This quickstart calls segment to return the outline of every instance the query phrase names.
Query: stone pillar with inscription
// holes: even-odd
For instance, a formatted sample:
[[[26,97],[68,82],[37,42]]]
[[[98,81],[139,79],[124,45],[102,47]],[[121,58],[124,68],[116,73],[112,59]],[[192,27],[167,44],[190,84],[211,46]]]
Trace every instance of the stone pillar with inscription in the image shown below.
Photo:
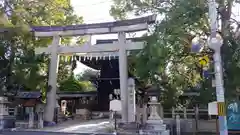
[[[38,128],[41,128],[39,129],[43,128],[43,118],[44,108],[44,104],[37,104],[36,110],[38,114]]]
[[[33,107],[29,107],[28,110],[29,108],[29,121],[28,128],[33,128],[34,126],[34,111]]]
[[[133,78],[129,78],[128,81],[128,122],[135,122],[136,112],[136,105],[135,90],[135,80]]]
[[[110,111],[109,114],[109,120],[112,121],[113,119],[113,111],[112,110],[108,110]],[[110,103],[113,99],[113,95],[111,94],[109,94],[109,101]]]

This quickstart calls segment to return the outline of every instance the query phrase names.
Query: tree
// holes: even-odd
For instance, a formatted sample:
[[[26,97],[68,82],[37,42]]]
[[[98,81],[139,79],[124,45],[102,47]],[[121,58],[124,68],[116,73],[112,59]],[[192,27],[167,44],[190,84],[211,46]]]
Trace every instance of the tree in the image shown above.
[[[24,86],[24,90],[28,89],[31,90],[41,89],[45,89],[47,80],[48,57],[42,56],[35,56],[34,52],[34,48],[39,47],[45,47],[51,43],[51,38],[38,39],[34,39],[32,33],[29,32],[30,26],[35,25],[63,25],[78,24],[83,22],[82,17],[75,16],[73,12],[73,9],[70,5],[70,0],[52,0],[54,1],[41,0],[31,1],[27,0],[17,1],[9,0],[5,0],[1,7],[1,12],[0,26],[7,28],[9,33],[15,33],[13,32],[9,32],[10,29],[16,32],[15,36],[12,34],[4,35],[4,38],[1,38],[1,43],[7,47],[1,48],[2,56],[6,55],[9,52],[6,52],[6,48],[11,50],[10,57],[6,57],[0,62],[4,62],[8,61],[7,67],[8,71],[11,76],[4,74],[6,75],[0,76],[3,78],[7,78],[10,86],[14,82],[20,85]],[[65,44],[69,44],[72,38],[63,38],[62,43]],[[9,41],[14,41],[10,43],[12,44],[5,45],[5,40]],[[60,65],[60,68],[64,69],[66,65]]]
[[[85,90],[86,91],[96,91],[97,89],[96,82],[99,74],[98,73],[100,72],[93,70],[89,69],[85,71],[84,70],[83,74],[80,74],[76,75],[76,79],[81,82],[82,82],[83,86],[84,84]]]
[[[82,92],[91,91],[96,91],[96,89],[91,81],[83,79],[83,78],[80,80],[77,78],[73,76],[70,76],[69,78],[65,80],[60,82],[60,86],[59,87],[60,91],[78,91]]]
[[[67,79],[61,82],[60,85],[59,89],[62,91],[84,91],[84,87],[81,82],[77,80],[72,76]]]
[[[215,88],[212,88],[211,84],[212,76],[209,78],[202,78],[202,71],[197,64],[200,55],[208,55],[211,59],[212,51],[207,46],[207,41],[206,37],[210,35],[208,17],[208,6],[207,1],[202,0],[180,1],[170,1],[128,0],[114,0],[114,4],[112,7],[110,12],[115,18],[120,19],[127,17],[128,13],[135,13],[135,15],[140,15],[146,13],[154,13],[161,16],[161,20],[155,24],[155,28],[152,34],[148,37],[146,37],[147,45],[140,53],[135,54],[136,56],[133,63],[132,62],[134,69],[131,70],[138,76],[146,82],[163,87],[168,100],[170,103],[175,104],[171,101],[178,101],[177,97],[186,90],[196,88],[196,86],[200,85],[201,96],[211,95],[214,94]],[[225,85],[227,98],[231,98],[239,84],[239,72],[239,54],[237,50],[239,49],[239,22],[232,18],[231,17],[233,5],[240,1],[232,0],[218,0],[219,21],[221,24],[219,31],[224,41],[222,49],[224,72],[224,83]],[[202,53],[199,54],[191,53],[191,42],[194,37],[199,37],[204,45],[204,49]],[[209,71],[213,73],[212,63],[210,63]],[[233,28],[233,24],[237,24],[237,28]],[[211,96],[206,100],[213,100]],[[146,62],[148,66],[146,68]]]
[[[83,81],[88,80],[92,81],[90,80],[93,80],[98,77],[99,73],[99,72],[94,70],[88,69],[90,70],[86,70],[82,73],[84,74],[79,74],[76,76],[78,80]]]

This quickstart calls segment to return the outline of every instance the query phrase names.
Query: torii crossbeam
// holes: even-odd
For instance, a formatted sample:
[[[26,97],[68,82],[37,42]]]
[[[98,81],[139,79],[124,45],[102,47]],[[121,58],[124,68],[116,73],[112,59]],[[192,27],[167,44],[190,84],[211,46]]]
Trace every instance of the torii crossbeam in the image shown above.
[[[77,53],[92,53],[109,52],[118,52],[119,48],[118,42],[116,42],[112,44],[111,43],[109,44],[91,45],[88,43],[85,44],[80,46],[58,46],[57,49],[58,54],[64,54],[68,53],[72,54]],[[143,42],[126,42],[127,46],[124,48],[128,51],[129,50],[138,50],[143,48]],[[51,54],[52,48],[50,45],[49,47],[41,48],[36,48],[35,51],[36,54],[40,54],[44,52],[46,54]]]

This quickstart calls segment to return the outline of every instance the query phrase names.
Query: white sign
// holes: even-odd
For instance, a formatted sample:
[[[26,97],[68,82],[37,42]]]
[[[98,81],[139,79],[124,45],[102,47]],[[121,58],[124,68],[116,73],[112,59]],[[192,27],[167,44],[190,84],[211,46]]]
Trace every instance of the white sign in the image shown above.
[[[114,111],[122,111],[121,101],[119,100],[112,100],[111,102],[110,100],[110,105],[109,110]]]
[[[211,115],[218,115],[217,104],[217,102],[215,101],[213,102],[208,103],[208,114]]]

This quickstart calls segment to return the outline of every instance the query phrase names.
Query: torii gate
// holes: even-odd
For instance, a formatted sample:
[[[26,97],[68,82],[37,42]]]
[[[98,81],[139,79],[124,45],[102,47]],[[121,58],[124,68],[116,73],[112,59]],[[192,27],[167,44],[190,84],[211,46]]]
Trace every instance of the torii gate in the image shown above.
[[[155,22],[156,18],[155,14],[150,16],[129,20],[110,22],[105,23],[87,24],[80,25],[62,26],[40,26],[32,27],[32,31],[34,32],[36,37],[53,37],[52,45],[47,48],[36,48],[36,52],[37,54],[41,53],[45,53],[50,54],[51,58],[50,62],[49,79],[48,85],[52,87],[51,91],[48,93],[47,100],[46,112],[44,116],[45,121],[49,122],[53,121],[54,111],[56,104],[56,92],[58,61],[58,55],[66,53],[95,53],[93,54],[99,53],[101,58],[101,52],[118,52],[119,58],[119,63],[120,85],[122,105],[122,122],[128,122],[128,92],[127,88],[128,84],[127,83],[128,79],[127,60],[127,51],[134,50],[138,50],[144,47],[144,42],[127,42],[125,33],[146,30],[148,29],[148,25]],[[81,46],[60,46],[60,37],[65,36],[79,36],[86,35],[107,34],[111,34],[114,33],[118,33],[118,42],[111,44],[89,45],[91,44],[87,43]]]

